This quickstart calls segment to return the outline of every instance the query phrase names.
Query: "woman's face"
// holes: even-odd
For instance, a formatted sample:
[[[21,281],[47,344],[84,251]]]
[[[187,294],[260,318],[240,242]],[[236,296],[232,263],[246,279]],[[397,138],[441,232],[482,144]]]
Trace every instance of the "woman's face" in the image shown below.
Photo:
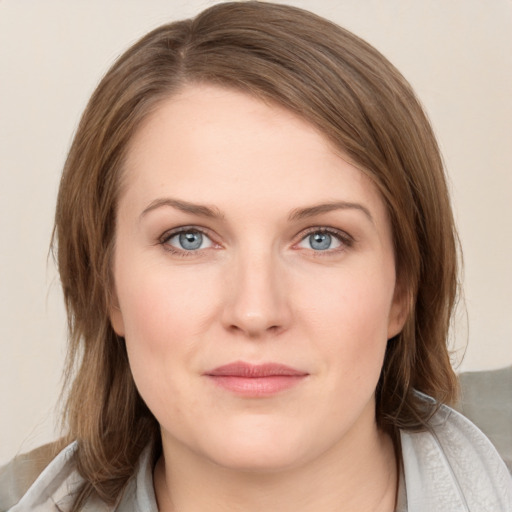
[[[385,207],[376,189],[366,176],[339,156],[314,127],[285,110],[245,94],[218,87],[193,85],[164,102],[143,124],[130,145],[118,213],[114,268],[116,303],[111,309],[111,321],[117,333],[125,338],[132,372],[139,392],[161,425],[165,453],[186,454],[230,468],[261,470],[288,468],[311,461],[375,430],[374,396],[388,339],[402,328],[403,309],[395,289],[395,270],[391,229]]]

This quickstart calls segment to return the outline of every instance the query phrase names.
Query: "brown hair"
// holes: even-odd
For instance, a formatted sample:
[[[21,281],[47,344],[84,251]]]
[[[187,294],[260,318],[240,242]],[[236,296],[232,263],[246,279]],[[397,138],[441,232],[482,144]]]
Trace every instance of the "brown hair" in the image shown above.
[[[373,180],[386,202],[393,229],[398,281],[409,299],[410,311],[403,332],[389,341],[377,394],[377,420],[380,427],[396,435],[399,429],[424,429],[432,412],[414,390],[428,394],[440,402],[451,403],[458,388],[445,343],[456,292],[456,237],[441,157],[432,129],[408,82],[379,52],[349,32],[328,21],[298,8],[250,1],[215,5],[190,20],[163,25],[145,36],[118,59],[99,84],[84,112],[65,165],[58,198],[55,226],[56,250],[68,315],[70,337],[67,372],[68,396],[65,411],[68,440],[78,440],[77,465],[86,482],[74,510],[92,493],[112,504],[132,474],[143,446],[159,439],[158,423],[139,396],[131,374],[123,341],[114,334],[108,315],[112,281],[111,270],[117,201],[124,159],[129,143],[142,120],[164,100],[188,83],[207,82],[235,88],[287,108],[318,127],[359,168]]]

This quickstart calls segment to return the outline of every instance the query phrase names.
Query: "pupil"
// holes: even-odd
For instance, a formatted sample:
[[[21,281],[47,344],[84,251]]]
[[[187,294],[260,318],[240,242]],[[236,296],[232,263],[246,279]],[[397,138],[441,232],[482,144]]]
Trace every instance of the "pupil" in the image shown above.
[[[180,244],[184,249],[188,250],[192,250],[199,249],[202,243],[202,234],[197,232],[189,232],[185,233],[181,233],[179,236],[179,240]]]
[[[310,245],[312,249],[319,250],[326,250],[330,248],[331,242],[331,235],[324,233],[316,233],[310,236]]]

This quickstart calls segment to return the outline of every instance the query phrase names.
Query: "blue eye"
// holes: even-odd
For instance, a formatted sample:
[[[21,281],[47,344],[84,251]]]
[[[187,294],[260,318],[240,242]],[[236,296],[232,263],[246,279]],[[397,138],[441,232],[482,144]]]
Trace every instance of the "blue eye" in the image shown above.
[[[177,249],[188,251],[194,251],[211,247],[213,242],[203,233],[197,230],[189,229],[174,234],[168,237],[165,241],[165,243]]]
[[[341,248],[342,243],[341,236],[337,234],[319,230],[319,231],[312,232],[301,240],[299,244],[300,247],[314,250],[315,251],[324,251]]]
[[[331,235],[327,233],[316,233],[308,236],[309,244],[312,249],[317,250],[326,250],[331,247],[332,239]]]

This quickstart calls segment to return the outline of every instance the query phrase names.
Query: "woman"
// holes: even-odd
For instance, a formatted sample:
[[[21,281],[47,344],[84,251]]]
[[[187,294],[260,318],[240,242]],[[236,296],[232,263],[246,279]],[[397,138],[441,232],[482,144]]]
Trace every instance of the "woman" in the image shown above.
[[[57,206],[55,231],[58,261],[70,324],[69,392],[66,410],[67,435],[50,456],[30,457],[37,471],[27,470],[27,458],[5,470],[11,480],[1,510],[158,510],[162,511],[217,510],[427,511],[512,510],[511,478],[491,445],[472,425],[446,406],[456,398],[457,384],[445,345],[456,290],[456,238],[439,150],[426,117],[407,82],[376,50],[346,31],[305,11],[284,6],[246,2],[215,5],[194,19],[157,28],[122,55],[98,86],[83,116],[64,169]]]

